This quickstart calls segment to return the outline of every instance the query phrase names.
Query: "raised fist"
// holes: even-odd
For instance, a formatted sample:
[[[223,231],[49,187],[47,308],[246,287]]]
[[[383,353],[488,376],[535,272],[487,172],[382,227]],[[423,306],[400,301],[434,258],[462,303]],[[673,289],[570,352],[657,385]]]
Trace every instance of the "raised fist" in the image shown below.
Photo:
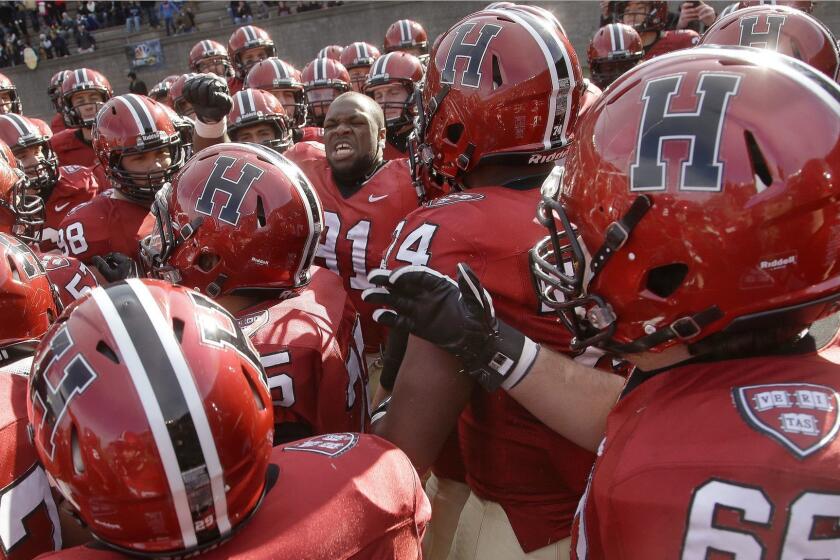
[[[221,77],[208,73],[206,74],[198,74],[186,81],[183,92],[184,99],[191,104],[198,119],[207,124],[219,123],[232,109],[232,101],[226,81]]]

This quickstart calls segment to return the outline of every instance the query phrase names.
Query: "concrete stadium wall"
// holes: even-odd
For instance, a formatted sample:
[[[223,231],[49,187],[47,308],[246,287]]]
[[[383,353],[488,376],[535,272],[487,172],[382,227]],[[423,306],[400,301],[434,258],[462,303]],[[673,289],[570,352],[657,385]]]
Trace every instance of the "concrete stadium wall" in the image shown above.
[[[477,2],[466,1],[448,2],[408,2],[400,1],[354,2],[325,10],[255,21],[270,33],[278,46],[278,56],[301,68],[314,57],[319,49],[328,44],[346,45],[351,42],[361,40],[380,46],[387,26],[398,19],[408,17],[423,23],[432,40],[460,18],[485,6],[489,0]],[[53,112],[45,92],[51,75],[61,69],[85,66],[99,70],[109,78],[117,93],[126,93],[128,64],[123,44],[104,48],[91,54],[44,61],[34,72],[23,66],[3,69],[21,91],[25,114],[48,119]],[[167,75],[186,72],[187,54],[191,46],[201,39],[214,39],[225,44],[235,27],[224,13],[220,11],[220,19],[202,24],[200,32],[174,37],[161,37],[166,64],[160,68],[138,71],[138,75],[150,87]],[[563,24],[584,66],[586,48],[598,25],[599,2],[564,1],[560,2],[530,2],[547,8],[554,12]],[[840,2],[819,2],[815,14],[833,30],[840,30]],[[725,2],[709,2],[719,11],[729,3]],[[675,11],[679,2],[672,2]]]

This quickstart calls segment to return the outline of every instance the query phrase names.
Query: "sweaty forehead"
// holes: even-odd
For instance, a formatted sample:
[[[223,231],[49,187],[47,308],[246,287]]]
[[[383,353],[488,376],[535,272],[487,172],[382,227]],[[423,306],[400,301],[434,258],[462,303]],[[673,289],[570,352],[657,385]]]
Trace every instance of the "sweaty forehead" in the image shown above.
[[[354,116],[363,116],[368,119],[371,119],[371,106],[366,100],[370,98],[359,96],[342,96],[333,101],[329,108],[326,118],[346,118]]]

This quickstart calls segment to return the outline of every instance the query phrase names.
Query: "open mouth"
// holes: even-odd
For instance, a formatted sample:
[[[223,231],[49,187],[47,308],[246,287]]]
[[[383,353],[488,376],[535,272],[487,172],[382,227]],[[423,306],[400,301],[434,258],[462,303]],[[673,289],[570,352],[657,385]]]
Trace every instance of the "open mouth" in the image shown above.
[[[347,142],[343,141],[339,141],[334,145],[333,150],[333,158],[336,160],[343,160],[352,157],[355,151],[351,144]]]

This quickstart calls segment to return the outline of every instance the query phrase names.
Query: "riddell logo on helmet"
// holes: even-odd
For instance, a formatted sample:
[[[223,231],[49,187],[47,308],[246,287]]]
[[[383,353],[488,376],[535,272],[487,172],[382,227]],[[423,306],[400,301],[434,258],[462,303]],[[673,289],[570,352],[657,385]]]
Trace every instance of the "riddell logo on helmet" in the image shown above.
[[[547,155],[534,154],[529,157],[528,164],[539,164],[551,162],[555,161],[561,158],[562,154],[561,150]]]
[[[760,269],[765,270],[773,270],[786,267],[791,264],[796,264],[797,260],[796,255],[791,255],[786,257],[769,260],[760,262]]]

